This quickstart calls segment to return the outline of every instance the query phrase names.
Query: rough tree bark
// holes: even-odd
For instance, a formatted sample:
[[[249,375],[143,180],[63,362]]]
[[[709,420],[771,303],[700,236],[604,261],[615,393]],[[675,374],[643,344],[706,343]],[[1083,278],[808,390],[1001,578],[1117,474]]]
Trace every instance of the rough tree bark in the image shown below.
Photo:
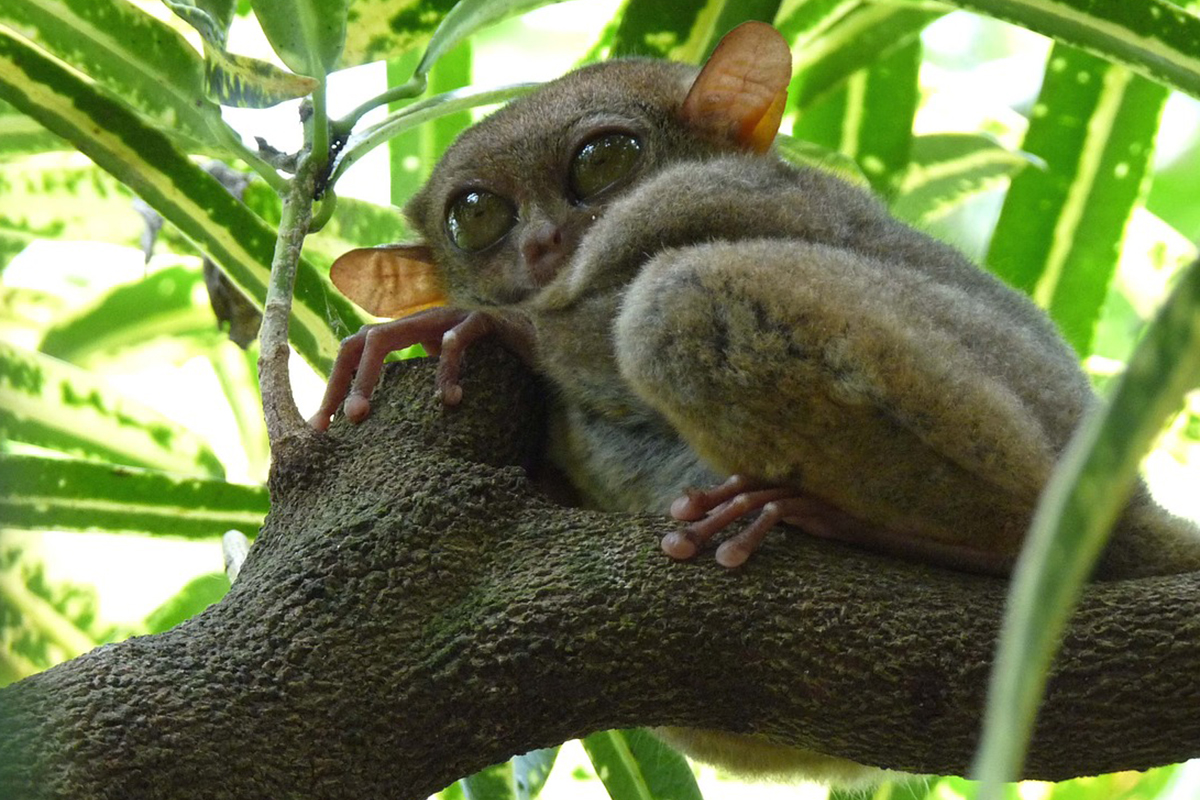
[[[220,604],[169,632],[104,647],[0,691],[0,798],[140,798],[423,797],[459,777],[514,754],[605,728],[664,724],[748,731],[867,763],[916,772],[962,773],[971,759],[1005,588],[1001,580],[922,567],[795,535],[775,539],[746,568],[730,573],[707,558],[673,564],[658,551],[668,520],[557,508],[541,497],[518,466],[531,454],[540,411],[529,375],[502,352],[488,352],[468,371],[464,406],[444,411],[432,397],[432,364],[408,363],[389,372],[371,420],[279,446],[272,479],[273,509],[236,585]],[[1180,761],[1200,753],[1200,574],[1091,586],[1070,629],[1027,767],[1028,775],[1050,779]]]

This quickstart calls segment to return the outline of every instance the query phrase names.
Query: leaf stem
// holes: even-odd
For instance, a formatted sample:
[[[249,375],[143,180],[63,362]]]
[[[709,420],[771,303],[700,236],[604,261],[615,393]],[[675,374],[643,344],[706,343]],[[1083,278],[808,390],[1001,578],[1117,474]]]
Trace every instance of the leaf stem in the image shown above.
[[[462,89],[435,96],[407,106],[352,137],[340,153],[329,178],[329,183],[333,184],[350,166],[372,149],[400,133],[427,121],[473,107],[503,102],[527,93],[541,84],[535,83],[522,83],[487,89]]]
[[[288,189],[288,181],[275,168],[246,145],[235,131],[226,124],[222,123],[211,126],[214,132],[225,146],[241,159],[270,186],[278,194],[282,196]]]
[[[332,127],[335,137],[343,137],[348,136],[360,119],[367,113],[377,107],[399,100],[418,96],[426,90],[427,80],[426,76],[416,76],[403,84],[390,88],[386,91],[364,102],[343,117],[333,123]]]

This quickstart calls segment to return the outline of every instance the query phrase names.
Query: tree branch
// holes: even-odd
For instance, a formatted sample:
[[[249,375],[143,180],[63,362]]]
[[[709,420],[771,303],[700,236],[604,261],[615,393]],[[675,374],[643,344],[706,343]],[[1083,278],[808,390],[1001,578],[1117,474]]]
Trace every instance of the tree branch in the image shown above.
[[[298,442],[275,460],[272,512],[232,591],[221,603],[167,633],[107,646],[0,691],[0,796],[24,798],[239,798],[351,796],[421,798],[465,774],[523,751],[604,728],[666,724],[750,732],[865,763],[917,772],[962,773],[972,756],[1005,588],[1003,581],[909,564],[798,535],[778,538],[741,571],[728,572],[708,558],[675,564],[659,553],[658,540],[672,523],[662,518],[556,508],[541,496],[518,467],[536,452],[539,411],[535,385],[510,356],[490,351],[466,371],[464,406],[444,410],[432,396],[432,363],[399,364],[388,373],[369,421]],[[1200,755],[1200,574],[1092,585],[1068,632],[1027,768],[1029,776],[1051,779],[1173,762]]]

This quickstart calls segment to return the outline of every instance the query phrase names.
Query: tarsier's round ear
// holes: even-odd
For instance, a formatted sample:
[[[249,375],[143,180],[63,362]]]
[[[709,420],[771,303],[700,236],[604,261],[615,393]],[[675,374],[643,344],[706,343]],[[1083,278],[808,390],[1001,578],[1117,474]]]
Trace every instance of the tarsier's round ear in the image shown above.
[[[783,114],[791,72],[791,55],[786,40],[770,25],[760,22],[746,22],[729,32],[719,43],[695,80],[684,102],[681,112],[685,123],[706,137],[747,150],[764,153],[774,140]]]
[[[336,287],[347,297],[369,313],[383,317],[402,317],[430,307],[448,305],[440,274],[434,263],[432,253],[426,245],[390,245],[381,247],[355,249],[340,256],[331,267],[330,277]]]

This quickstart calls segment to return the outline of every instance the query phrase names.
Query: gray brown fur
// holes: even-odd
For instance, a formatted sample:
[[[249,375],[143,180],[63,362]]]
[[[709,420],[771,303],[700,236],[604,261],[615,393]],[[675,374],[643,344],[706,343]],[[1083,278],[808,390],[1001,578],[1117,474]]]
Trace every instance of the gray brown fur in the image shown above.
[[[464,133],[405,211],[433,247],[455,303],[471,309],[517,308],[530,315],[538,332],[538,366],[559,392],[552,451],[589,504],[610,510],[663,511],[682,490],[735,472],[800,487],[896,534],[898,542],[928,539],[1014,556],[1053,462],[1094,397],[1075,357],[1040,309],[950,248],[897,221],[869,194],[821,171],[791,167],[775,157],[738,153],[691,133],[678,116],[695,68],[663,62],[621,60],[580,69],[513,103]],[[647,146],[635,179],[606,202],[580,206],[565,195],[565,165],[589,133],[606,124],[633,130]],[[482,254],[463,254],[443,233],[445,204],[467,186],[486,188],[515,200],[521,221],[504,241]],[[519,244],[531,227],[556,224],[566,238],[556,278],[541,288],[529,280]],[[1200,567],[1197,556],[1172,565],[1129,542],[1116,544],[1100,572],[1114,576]],[[1132,513],[1144,523],[1122,525],[1118,539],[1160,517],[1164,527],[1190,534],[1191,528],[1159,511],[1139,487]]]
[[[556,391],[551,454],[593,508],[664,513],[682,490],[738,473],[802,489],[895,533],[898,551],[924,539],[1012,557],[1019,546],[1041,488],[1077,422],[1096,400],[1074,356],[1040,309],[946,246],[896,221],[867,193],[823,172],[789,166],[774,156],[741,153],[693,134],[678,117],[695,69],[661,62],[621,61],[583,68],[515,102],[464,133],[405,211],[435,252],[453,301],[467,309],[520,311],[536,328],[536,366]],[[1200,568],[1195,528],[1162,512],[1139,486],[1100,572],[1111,577]],[[610,123],[638,133],[647,148],[634,181],[601,202],[580,206],[566,197],[565,166],[588,133]],[[711,732],[673,731],[667,736],[699,755],[739,771],[799,770],[845,781],[867,774],[840,760]],[[483,187],[515,200],[520,221],[506,239],[482,254],[463,254],[448,241],[444,227],[445,206],[465,187]],[[565,241],[548,284],[530,280],[521,242],[546,224],[557,226]]]

